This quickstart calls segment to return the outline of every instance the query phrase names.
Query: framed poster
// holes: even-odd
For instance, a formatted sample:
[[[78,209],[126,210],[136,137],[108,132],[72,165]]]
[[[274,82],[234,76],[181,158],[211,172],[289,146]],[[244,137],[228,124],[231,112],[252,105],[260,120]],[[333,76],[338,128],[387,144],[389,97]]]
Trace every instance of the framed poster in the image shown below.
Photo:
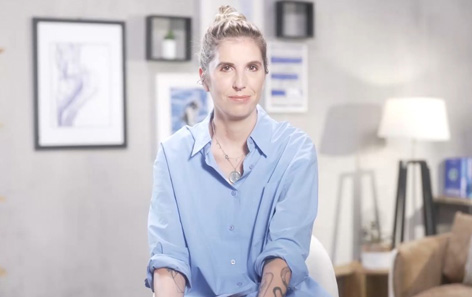
[[[306,112],[308,108],[307,79],[307,46],[304,44],[270,42],[268,45],[268,54],[269,68],[270,72],[266,80],[265,93],[265,107],[268,112],[280,113],[299,112]]]
[[[158,74],[156,77],[156,86],[157,90],[156,105],[158,140],[159,143],[186,125],[192,126],[201,121],[213,110],[213,102],[211,98],[210,93],[205,91],[202,85],[198,83],[199,79],[198,73],[192,74]]]
[[[126,147],[125,72],[125,22],[33,18],[35,120],[35,149],[115,147]]]

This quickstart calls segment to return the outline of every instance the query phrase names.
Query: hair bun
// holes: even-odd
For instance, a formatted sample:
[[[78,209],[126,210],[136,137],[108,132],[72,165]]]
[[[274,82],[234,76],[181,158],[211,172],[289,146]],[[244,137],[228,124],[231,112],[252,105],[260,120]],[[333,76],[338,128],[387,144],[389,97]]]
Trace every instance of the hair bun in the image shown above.
[[[216,16],[215,18],[215,22],[219,22],[224,20],[245,21],[246,17],[242,14],[232,7],[228,5],[224,5],[219,7],[219,12]]]

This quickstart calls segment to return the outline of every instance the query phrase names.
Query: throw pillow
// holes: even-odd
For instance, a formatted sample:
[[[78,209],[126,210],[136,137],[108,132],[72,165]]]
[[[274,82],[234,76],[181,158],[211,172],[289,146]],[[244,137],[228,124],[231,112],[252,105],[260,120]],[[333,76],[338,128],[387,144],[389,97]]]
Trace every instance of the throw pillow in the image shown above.
[[[449,282],[460,283],[464,280],[465,270],[465,264],[467,259],[469,247],[469,242],[472,235],[472,215],[469,215],[458,212],[455,216],[447,249],[445,257],[445,260],[443,272]]]

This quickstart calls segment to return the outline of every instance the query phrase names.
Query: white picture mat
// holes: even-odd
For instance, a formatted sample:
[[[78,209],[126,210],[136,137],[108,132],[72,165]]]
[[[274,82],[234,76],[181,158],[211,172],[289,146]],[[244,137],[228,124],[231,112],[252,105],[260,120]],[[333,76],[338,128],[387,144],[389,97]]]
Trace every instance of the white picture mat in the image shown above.
[[[160,143],[170,136],[172,135],[172,123],[171,100],[171,88],[198,88],[204,90],[202,85],[198,83],[200,79],[198,73],[193,74],[187,73],[167,73],[165,74],[156,74],[156,89],[157,87],[156,96],[156,121],[158,136],[157,134],[158,143]],[[207,102],[208,114],[213,110],[213,102],[210,93],[207,92]]]
[[[123,27],[118,24],[72,22],[40,21],[37,25],[37,47],[38,111],[38,144],[45,147],[52,146],[124,145],[124,124],[123,35]],[[80,55],[81,63],[88,71],[93,74],[91,80],[96,84],[94,98],[84,104],[76,118],[73,126],[59,127],[56,120],[58,85],[57,76],[58,72],[56,59],[52,49],[59,44],[79,44],[82,50]]]
[[[265,107],[268,112],[279,113],[298,113],[307,112],[308,108],[308,81],[307,76],[308,54],[307,45],[304,44],[290,43],[268,42],[268,53],[269,73],[266,80],[265,91]],[[272,95],[275,93],[284,95]],[[278,61],[287,61],[285,62],[276,62]]]

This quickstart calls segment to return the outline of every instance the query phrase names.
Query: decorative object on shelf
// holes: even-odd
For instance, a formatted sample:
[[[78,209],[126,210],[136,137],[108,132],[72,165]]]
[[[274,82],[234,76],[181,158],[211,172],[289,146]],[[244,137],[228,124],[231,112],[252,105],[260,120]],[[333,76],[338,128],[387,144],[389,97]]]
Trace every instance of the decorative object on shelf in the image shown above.
[[[199,78],[197,73],[191,74],[166,73],[156,75],[156,109],[158,133],[157,143],[159,143],[182,127],[186,125],[192,126],[205,118],[213,110],[213,104],[210,94],[206,92],[201,84],[198,84]]]
[[[391,262],[392,256],[392,252],[390,244],[386,243],[386,238],[382,238],[380,227],[377,221],[371,221],[368,227],[364,226],[363,231],[363,240],[361,256],[361,262],[363,266],[367,269],[389,269]]]
[[[406,201],[407,171],[410,165],[419,166],[421,170],[421,174],[423,198],[423,217],[426,235],[436,235],[435,211],[433,206],[430,171],[426,161],[415,159],[414,152],[415,145],[417,140],[428,141],[445,141],[449,139],[450,135],[445,102],[441,99],[420,97],[421,98],[412,97],[414,98],[394,98],[388,99],[384,107],[382,119],[378,131],[378,136],[386,138],[405,138],[412,141],[412,159],[404,161],[399,161],[399,171],[397,188],[396,203],[392,244],[392,248],[404,240],[404,232]]]
[[[472,157],[464,157],[462,158],[451,158],[445,160],[445,170],[444,175],[445,179],[444,190],[444,196],[472,199]]]
[[[186,17],[164,16],[157,16],[153,15],[146,18],[146,54],[147,60],[158,61],[189,61],[191,58],[191,48],[190,44],[191,40],[191,18]]]
[[[269,65],[271,65],[271,70],[265,86],[265,107],[268,112],[280,113],[305,112],[308,110],[307,77],[307,70],[308,60],[307,47],[305,44],[269,42],[267,48]]]
[[[165,59],[175,59],[176,57],[176,49],[177,51],[175,37],[173,32],[170,28],[167,34],[164,38],[162,45],[162,51],[164,60]]]
[[[276,1],[276,36],[283,38],[310,38],[314,36],[314,3],[310,2],[292,1]]]
[[[107,21],[33,18],[35,108],[35,149],[82,148],[115,147],[126,147],[126,120],[125,99],[126,95],[125,76],[125,23],[120,21]]]

